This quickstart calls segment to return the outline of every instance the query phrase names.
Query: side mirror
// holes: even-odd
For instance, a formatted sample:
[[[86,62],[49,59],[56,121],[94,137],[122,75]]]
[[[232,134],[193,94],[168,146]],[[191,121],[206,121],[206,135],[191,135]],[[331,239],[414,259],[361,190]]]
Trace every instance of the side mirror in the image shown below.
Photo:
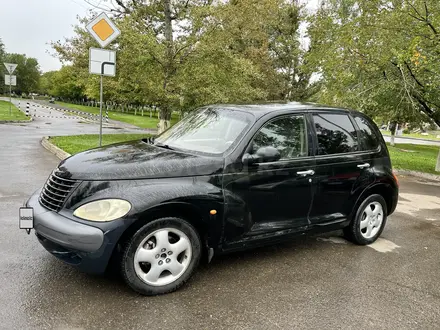
[[[269,146],[267,147],[263,147],[259,148],[255,154],[250,154],[246,153],[243,157],[242,160],[243,164],[248,165],[249,165],[261,162],[269,162],[278,161],[281,157],[281,155],[278,149],[277,149],[273,147]]]

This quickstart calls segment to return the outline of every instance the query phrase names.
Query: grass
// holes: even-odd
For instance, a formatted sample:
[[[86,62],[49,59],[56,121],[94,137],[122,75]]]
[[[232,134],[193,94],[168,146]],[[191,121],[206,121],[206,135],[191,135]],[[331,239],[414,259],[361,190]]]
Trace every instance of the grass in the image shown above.
[[[398,169],[410,170],[415,171],[428,173],[435,174],[440,174],[440,173],[435,171],[436,163],[440,148],[437,146],[431,146],[407,144],[397,144],[393,147],[388,144],[388,150],[389,150],[393,168]]]
[[[12,114],[10,114],[10,102],[0,100],[0,121],[16,121],[20,120],[24,121],[28,121],[31,119],[27,117],[26,116],[26,115],[16,107],[12,104]]]
[[[435,137],[438,135],[440,135],[440,131],[437,135],[423,135],[419,133],[413,133],[405,134],[397,136],[395,137],[401,137],[406,138],[404,137],[414,138],[425,139],[429,140],[440,141],[440,139]],[[392,135],[391,134],[391,133],[392,132],[388,131],[381,130],[382,134],[388,136]]]
[[[131,114],[112,111],[109,111],[109,117],[110,119],[123,122],[137,126],[141,128],[145,128],[156,129],[159,121],[154,115],[151,119],[148,111],[144,111],[144,116]],[[61,102],[55,102],[59,105],[69,109],[81,111],[90,113],[95,114],[99,114],[99,108],[73,104],[69,103]],[[173,125],[179,121],[179,116],[173,113],[171,120],[171,125]]]
[[[68,153],[73,154],[90,149],[98,147],[99,139],[99,135],[76,135],[72,136],[62,136],[50,137],[49,141]],[[137,140],[151,136],[147,134],[104,134],[103,136],[102,145],[107,145],[115,143],[134,140]]]

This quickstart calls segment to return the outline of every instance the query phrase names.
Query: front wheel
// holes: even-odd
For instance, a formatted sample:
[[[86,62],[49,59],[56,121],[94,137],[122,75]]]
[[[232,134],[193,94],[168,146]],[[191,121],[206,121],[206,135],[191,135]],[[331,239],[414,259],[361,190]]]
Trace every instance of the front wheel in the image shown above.
[[[145,225],[136,232],[126,245],[123,252],[121,268],[123,276],[126,282],[131,288],[140,293],[146,295],[157,295],[175,291],[189,279],[200,261],[201,251],[201,244],[199,236],[194,227],[183,219],[175,218],[161,218]]]
[[[361,204],[357,210],[356,213],[349,226],[344,229],[344,236],[348,239],[359,245],[365,245],[373,243],[381,234],[385,225],[387,217],[387,206],[383,197],[377,194],[373,194],[366,198]]]

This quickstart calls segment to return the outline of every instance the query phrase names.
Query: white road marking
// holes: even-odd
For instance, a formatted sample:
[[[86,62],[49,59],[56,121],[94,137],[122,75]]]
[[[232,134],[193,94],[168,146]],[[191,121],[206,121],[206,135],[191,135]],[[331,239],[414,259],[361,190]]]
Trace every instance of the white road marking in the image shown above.
[[[379,252],[384,253],[391,252],[397,248],[399,248],[401,247],[392,242],[388,240],[382,238],[378,238],[375,242],[367,246]]]
[[[328,242],[336,244],[347,244],[348,242],[344,239],[341,237],[331,237],[327,238],[319,237],[316,239],[319,241]]]
[[[417,212],[421,210],[431,210],[440,209],[440,197],[427,195],[416,194],[404,193],[400,193],[401,198],[396,209],[396,212],[404,213],[409,214],[413,216],[417,216]]]
[[[396,244],[388,240],[382,238],[378,238],[375,242],[367,246],[377,251],[378,252],[385,253],[394,251],[396,248],[400,248],[400,246],[396,245]],[[323,237],[319,237],[318,236],[317,241],[327,242],[335,244],[348,244],[348,241],[341,237],[329,237],[327,238]]]
[[[7,198],[20,196],[18,194],[8,195],[3,195],[1,192],[0,194],[0,198]]]

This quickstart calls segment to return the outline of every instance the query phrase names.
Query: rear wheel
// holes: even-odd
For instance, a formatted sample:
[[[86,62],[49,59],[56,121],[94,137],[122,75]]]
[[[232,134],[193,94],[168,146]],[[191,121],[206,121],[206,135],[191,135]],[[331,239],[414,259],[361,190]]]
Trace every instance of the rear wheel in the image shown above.
[[[177,218],[161,218],[145,225],[136,232],[126,245],[123,252],[121,269],[124,279],[131,288],[140,293],[146,295],[157,295],[175,291],[189,279],[200,261],[201,251],[201,245],[199,236],[193,226],[184,220]]]
[[[387,217],[387,206],[385,201],[382,196],[375,194],[365,199],[358,208],[356,213],[349,226],[344,229],[344,236],[355,243],[361,245],[365,245],[373,243],[381,234],[385,225]]]

